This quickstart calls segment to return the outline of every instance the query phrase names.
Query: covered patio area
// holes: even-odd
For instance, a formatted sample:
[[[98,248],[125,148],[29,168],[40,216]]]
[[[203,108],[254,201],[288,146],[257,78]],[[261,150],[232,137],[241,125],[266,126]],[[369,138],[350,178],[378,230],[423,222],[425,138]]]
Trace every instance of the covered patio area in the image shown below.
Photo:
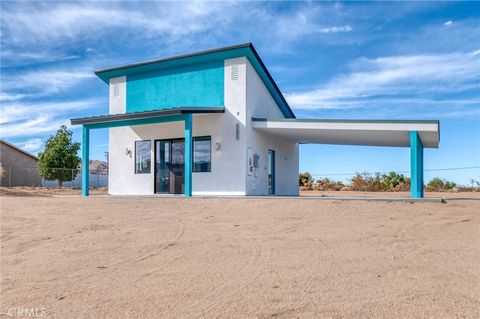
[[[207,107],[178,107],[180,108],[167,109],[163,110],[99,116],[73,119],[71,121],[72,125],[82,125],[82,167],[87,169],[82,169],[82,196],[89,196],[89,159],[90,137],[90,131],[96,129],[122,127],[154,124],[172,122],[184,122],[184,128],[185,151],[184,184],[184,195],[188,197],[192,196],[192,167],[193,145],[193,114],[224,113],[224,107],[215,107],[211,108]]]
[[[253,128],[264,133],[303,144],[309,143],[322,144],[351,145],[405,147],[410,147],[411,184],[410,194],[412,198],[424,198],[423,184],[424,169],[423,148],[438,148],[439,142],[439,121],[389,120],[345,120],[283,119],[252,118],[252,124]]]

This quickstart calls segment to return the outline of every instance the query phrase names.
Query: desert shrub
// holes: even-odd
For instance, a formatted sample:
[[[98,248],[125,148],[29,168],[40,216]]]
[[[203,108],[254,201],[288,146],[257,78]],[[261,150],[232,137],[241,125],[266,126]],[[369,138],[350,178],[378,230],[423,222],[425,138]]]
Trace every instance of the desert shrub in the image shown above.
[[[463,191],[476,192],[480,191],[480,180],[470,179],[470,185],[458,185],[457,189],[460,191]]]
[[[426,190],[436,192],[453,190],[457,188],[457,184],[453,182],[442,179],[437,177],[429,181],[426,187]]]
[[[357,173],[350,181],[350,185],[352,190],[357,191],[379,191],[384,190],[385,187],[382,183],[382,176],[378,173],[373,176],[367,173]]]
[[[410,187],[410,179],[405,177],[403,174],[401,174],[394,172],[390,172],[390,173],[382,175],[381,177],[382,187],[383,190],[394,191],[408,191]]]
[[[350,186],[351,190],[358,191],[408,191],[410,187],[410,179],[401,174],[395,172],[391,172],[387,174],[383,174],[377,173],[373,175],[366,173],[357,173],[350,181]]]
[[[312,176],[309,172],[304,172],[306,173],[300,173],[298,176],[298,183],[300,186],[300,190],[312,190],[314,181],[315,181]]]
[[[325,178],[316,180],[314,185],[314,189],[320,191],[338,191],[345,187],[343,183],[339,181],[335,181],[328,178]]]
[[[310,173],[306,172],[299,174],[299,184],[301,189],[304,190],[312,190],[313,188],[314,180]]]

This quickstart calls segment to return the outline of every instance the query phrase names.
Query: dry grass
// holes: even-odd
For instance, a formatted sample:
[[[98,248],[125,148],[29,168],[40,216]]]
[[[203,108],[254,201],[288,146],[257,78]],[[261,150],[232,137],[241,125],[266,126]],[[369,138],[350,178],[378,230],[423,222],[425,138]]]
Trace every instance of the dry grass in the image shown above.
[[[0,187],[0,196],[28,197],[37,196],[43,197],[56,196],[63,196],[81,195],[81,189],[77,188],[54,188],[32,187]],[[107,188],[101,188],[99,189],[91,189],[90,192],[91,195],[107,195]]]
[[[43,308],[54,318],[394,318],[478,318],[480,314],[480,259],[480,200],[450,200],[447,204],[429,203],[320,201],[299,199],[138,198],[95,196],[89,198],[29,196],[22,192],[1,197],[1,313],[13,308]]]

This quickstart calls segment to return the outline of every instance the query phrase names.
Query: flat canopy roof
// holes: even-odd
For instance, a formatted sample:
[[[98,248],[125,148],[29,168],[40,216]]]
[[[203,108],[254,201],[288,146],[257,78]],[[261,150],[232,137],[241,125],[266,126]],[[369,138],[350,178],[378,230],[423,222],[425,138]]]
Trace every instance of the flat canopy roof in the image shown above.
[[[121,114],[105,115],[71,119],[71,125],[95,124],[115,122],[119,121],[134,120],[146,119],[163,117],[197,113],[205,114],[210,113],[225,113],[225,107],[180,107],[176,108],[166,109],[161,110],[140,112],[129,113]]]
[[[378,146],[405,147],[410,147],[410,131],[417,131],[420,137],[422,143],[425,148],[438,148],[439,142],[439,121],[399,120],[340,120],[318,119],[276,119],[252,118],[252,124],[253,128],[264,133],[296,142],[302,143],[353,145]]]

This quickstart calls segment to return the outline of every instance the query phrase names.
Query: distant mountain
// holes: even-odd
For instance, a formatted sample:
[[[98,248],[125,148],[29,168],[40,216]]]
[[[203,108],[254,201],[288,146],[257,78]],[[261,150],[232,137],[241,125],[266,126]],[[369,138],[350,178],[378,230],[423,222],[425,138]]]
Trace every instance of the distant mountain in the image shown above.
[[[104,175],[102,174],[107,174],[108,170],[108,166],[107,162],[98,160],[90,160],[89,163],[89,169],[92,174],[99,174]]]

